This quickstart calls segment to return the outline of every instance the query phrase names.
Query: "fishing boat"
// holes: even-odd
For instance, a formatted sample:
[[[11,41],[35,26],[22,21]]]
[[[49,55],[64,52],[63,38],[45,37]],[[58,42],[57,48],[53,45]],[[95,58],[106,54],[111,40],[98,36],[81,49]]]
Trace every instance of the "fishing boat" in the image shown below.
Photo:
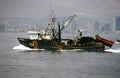
[[[18,37],[18,39],[20,43],[21,44],[32,49],[39,49],[54,50],[65,49],[69,50],[76,49],[81,49],[89,51],[104,51],[105,47],[106,41],[103,41],[105,40],[100,37],[98,35],[96,39],[95,39],[91,37],[87,36],[86,38],[86,36],[82,36],[82,32],[78,30],[78,35],[76,39],[65,39],[61,38],[61,35],[63,31],[68,25],[70,23],[71,23],[74,18],[78,16],[74,15],[72,16],[70,16],[65,23],[64,26],[60,27],[60,22],[58,22],[57,31],[56,30],[53,26],[51,28],[51,24],[52,26],[55,22],[55,18],[52,18],[50,23],[48,25],[45,30],[28,30],[29,38],[24,38]],[[109,42],[107,40],[107,42],[111,44],[108,45],[112,46],[112,44],[109,40]]]
[[[112,47],[112,46],[114,43],[114,41],[105,39],[106,38],[103,38],[98,35],[96,35],[96,40],[101,42],[110,47]]]
[[[55,31],[56,30],[53,26],[55,22],[55,18],[53,17],[48,25],[45,30],[38,30],[36,29],[28,30],[29,38],[22,38],[18,37],[18,39],[20,43],[21,44],[27,47],[34,49],[53,49],[58,48],[58,44],[60,43],[60,38],[61,40],[60,35],[58,39],[58,35],[61,33],[57,32],[56,34]],[[69,23],[73,20],[71,19],[74,19],[75,16],[71,16],[67,21],[64,26],[64,27]],[[62,29],[63,31],[63,28],[60,30],[60,26],[59,29],[60,32]]]
[[[120,40],[117,40],[117,42],[120,42]]]

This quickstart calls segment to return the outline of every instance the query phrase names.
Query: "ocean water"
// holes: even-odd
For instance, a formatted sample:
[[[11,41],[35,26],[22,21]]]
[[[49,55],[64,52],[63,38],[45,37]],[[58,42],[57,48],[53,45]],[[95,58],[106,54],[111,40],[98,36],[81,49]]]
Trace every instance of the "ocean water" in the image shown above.
[[[19,44],[18,40],[17,42],[17,37],[25,37],[28,35],[24,33],[0,33],[0,78],[120,78],[120,43],[116,42],[115,43],[112,48],[106,48],[105,53],[101,52],[88,52],[75,50],[67,51],[69,50],[55,51],[47,51],[43,49],[41,50],[33,50],[23,46]],[[115,35],[115,37],[111,37],[111,38],[115,38],[112,40],[114,40],[118,39],[116,37],[120,37]]]

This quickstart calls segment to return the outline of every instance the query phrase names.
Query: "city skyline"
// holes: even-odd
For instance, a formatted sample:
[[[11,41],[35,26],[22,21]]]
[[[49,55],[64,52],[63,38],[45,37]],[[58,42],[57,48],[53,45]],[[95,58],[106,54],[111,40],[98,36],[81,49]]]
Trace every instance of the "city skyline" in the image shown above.
[[[120,31],[120,16],[116,18],[116,30]]]
[[[66,30],[66,31],[69,30],[76,31],[77,29],[81,29],[86,32],[91,33],[95,32],[93,33],[111,32],[115,32],[117,27],[115,25],[118,25],[116,24],[114,25],[114,24],[116,20],[115,18],[113,21],[113,18],[97,18],[82,16],[78,16],[73,22]],[[44,19],[40,19],[36,20],[32,19],[18,18],[7,18],[5,19],[4,17],[4,20],[0,20],[1,21],[3,22],[0,22],[1,28],[3,24],[3,27],[4,25],[6,29],[4,30],[10,32],[14,31],[17,32],[19,31],[22,32],[28,31],[27,30],[35,27],[35,25],[38,29],[42,30],[40,29],[45,29],[45,28],[50,20],[48,18]],[[65,17],[61,19],[59,19],[59,21],[61,20],[61,26],[63,26],[67,18]]]

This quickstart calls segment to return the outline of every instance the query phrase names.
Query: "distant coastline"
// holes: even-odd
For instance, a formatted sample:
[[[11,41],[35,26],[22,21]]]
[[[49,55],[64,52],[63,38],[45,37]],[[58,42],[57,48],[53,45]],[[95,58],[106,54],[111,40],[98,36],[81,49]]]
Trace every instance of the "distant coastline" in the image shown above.
[[[114,25],[115,21],[114,19],[114,22],[112,18],[98,18],[100,19],[96,18],[87,17],[81,16],[77,16],[79,17],[75,20],[76,22],[70,26],[68,30],[64,31],[66,32],[71,31],[77,31],[77,29],[81,29],[86,32],[89,33],[108,33],[117,32],[118,34],[119,30],[117,31],[116,32],[117,28],[116,30],[116,25]],[[0,32],[28,32],[26,31],[34,27],[35,26],[39,29],[44,29],[44,26],[47,26],[46,23],[47,22],[50,20],[48,18],[40,19],[34,19],[22,18],[14,17],[10,17],[8,18],[0,18]],[[61,20],[61,25],[62,27],[64,20],[65,22],[65,18],[64,17],[62,22]]]

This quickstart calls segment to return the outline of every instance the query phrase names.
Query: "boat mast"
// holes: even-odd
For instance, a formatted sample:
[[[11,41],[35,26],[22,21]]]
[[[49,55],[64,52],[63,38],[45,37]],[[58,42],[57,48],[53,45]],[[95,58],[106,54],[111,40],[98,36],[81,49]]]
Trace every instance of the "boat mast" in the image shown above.
[[[47,31],[51,25],[52,29],[53,29],[52,25],[53,27],[55,23],[55,17],[54,19],[55,14],[54,16],[54,10],[52,14],[51,13],[51,18],[50,22],[46,28],[45,31]]]
[[[62,42],[61,41],[61,33],[60,26],[60,22],[58,22],[58,43]]]

